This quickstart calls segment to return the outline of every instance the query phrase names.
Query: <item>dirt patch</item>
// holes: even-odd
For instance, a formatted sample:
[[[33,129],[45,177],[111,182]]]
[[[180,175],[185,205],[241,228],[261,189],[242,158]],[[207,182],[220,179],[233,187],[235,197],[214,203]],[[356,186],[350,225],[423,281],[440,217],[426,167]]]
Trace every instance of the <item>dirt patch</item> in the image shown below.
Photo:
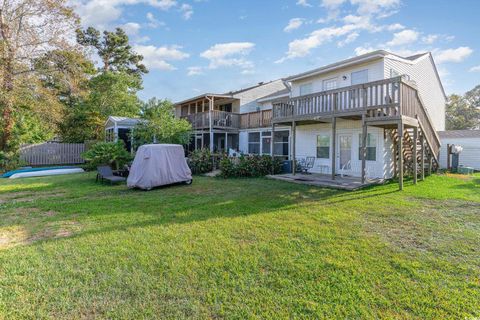
[[[461,174],[453,173],[449,173],[449,172],[445,174],[447,177],[458,179],[464,181],[469,181],[474,179],[474,177],[470,175]]]
[[[460,246],[462,251],[468,252],[473,249],[480,247],[480,203],[455,200],[445,201],[410,199],[420,205],[416,207],[400,208],[388,213],[368,213],[363,216],[363,226],[365,231],[378,237],[399,250],[433,252],[439,254],[452,255]]]
[[[6,193],[0,194],[0,204],[5,204],[19,202],[31,202],[44,199],[51,198],[55,198],[60,197],[65,195],[65,192],[59,191],[51,191],[49,192],[22,192]]]

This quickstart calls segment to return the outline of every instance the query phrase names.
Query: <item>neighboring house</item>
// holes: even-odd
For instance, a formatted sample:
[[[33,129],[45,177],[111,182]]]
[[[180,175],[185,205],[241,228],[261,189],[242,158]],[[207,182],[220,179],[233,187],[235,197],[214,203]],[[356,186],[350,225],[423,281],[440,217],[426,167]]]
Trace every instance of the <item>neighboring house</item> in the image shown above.
[[[126,147],[129,152],[132,151],[131,133],[136,124],[143,120],[136,118],[131,118],[115,116],[109,116],[105,124],[105,138],[107,142],[115,142],[119,140],[124,141]]]
[[[383,50],[379,50],[280,80],[232,93],[219,95],[207,94],[177,103],[177,114],[190,120],[196,131],[192,148],[209,147],[213,150],[238,149],[242,152],[281,155],[291,159],[314,158],[314,167],[309,171],[334,175],[341,174],[365,178],[381,178],[386,179],[396,176],[401,177],[399,186],[403,186],[403,172],[407,170],[419,172],[438,168],[440,141],[436,131],[445,129],[445,111],[446,97],[431,54],[426,53],[408,57],[401,57]],[[272,146],[271,141],[272,132],[275,138]]]
[[[208,93],[184,100],[175,104],[177,117],[187,119],[192,125],[193,131],[193,138],[188,150],[206,148],[214,152],[227,152],[230,148],[245,153],[270,153],[272,103],[276,99],[289,96],[289,89],[283,80],[276,80],[265,83],[259,83],[258,85],[232,92],[221,94]],[[274,153],[278,156],[289,157],[289,127],[278,129],[276,143],[278,152]]]
[[[480,170],[480,130],[452,130],[448,131],[442,131],[438,132],[441,140],[442,146],[440,153],[440,168],[447,168],[447,145],[460,145],[463,149],[459,156],[459,165],[467,167],[471,167],[476,170]]]

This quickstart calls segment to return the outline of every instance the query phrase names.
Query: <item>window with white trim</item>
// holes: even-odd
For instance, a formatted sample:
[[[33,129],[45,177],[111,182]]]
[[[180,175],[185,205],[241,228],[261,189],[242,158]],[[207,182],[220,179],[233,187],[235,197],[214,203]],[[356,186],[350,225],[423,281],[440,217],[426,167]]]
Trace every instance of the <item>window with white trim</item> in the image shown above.
[[[366,83],[368,82],[368,69],[367,69],[351,73],[351,85]]]
[[[367,133],[366,150],[366,160],[371,161],[376,161],[377,140],[377,139],[376,135],[369,133]],[[362,135],[360,132],[359,137],[359,160],[362,160],[362,146],[363,142],[362,139]]]
[[[327,134],[322,134],[317,136],[317,158],[324,159],[329,159],[330,157],[330,136]]]
[[[313,91],[313,84],[311,83],[305,83],[307,84],[300,85],[299,92],[300,96],[311,94]]]
[[[270,155],[271,151],[271,131],[263,131],[261,134],[262,142],[262,154],[266,155]]]
[[[248,153],[251,154],[260,154],[260,132],[252,132],[248,133]]]
[[[336,89],[337,87],[337,78],[333,78],[331,79],[323,80],[323,89],[324,91]]]
[[[275,131],[274,138],[274,155],[277,156],[288,156],[289,154],[289,131]]]

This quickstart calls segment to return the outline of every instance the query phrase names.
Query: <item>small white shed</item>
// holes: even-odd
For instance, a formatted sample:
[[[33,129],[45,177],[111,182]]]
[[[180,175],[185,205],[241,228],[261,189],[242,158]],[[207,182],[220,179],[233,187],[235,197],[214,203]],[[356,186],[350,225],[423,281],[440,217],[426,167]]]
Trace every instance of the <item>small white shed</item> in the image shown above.
[[[464,148],[459,158],[459,164],[466,167],[471,167],[476,170],[480,170],[480,130],[450,130],[448,131],[439,131],[438,133],[441,141],[440,160],[440,164],[441,168],[447,168],[447,145],[458,145]]]
[[[115,142],[119,140],[119,139],[124,141],[128,151],[131,151],[132,142],[130,133],[131,133],[136,124],[144,120],[136,118],[131,118],[115,116],[109,116],[105,124],[105,137],[107,142]]]

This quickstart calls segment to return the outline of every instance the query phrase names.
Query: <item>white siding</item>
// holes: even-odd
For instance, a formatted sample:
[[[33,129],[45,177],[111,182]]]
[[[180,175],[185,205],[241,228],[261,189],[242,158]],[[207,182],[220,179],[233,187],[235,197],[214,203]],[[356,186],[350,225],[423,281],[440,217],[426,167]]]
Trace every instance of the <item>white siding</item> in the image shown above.
[[[305,84],[312,83],[312,90],[314,93],[323,91],[323,81],[328,79],[337,78],[337,88],[351,86],[351,73],[363,70],[368,70],[368,82],[373,81],[380,80],[384,79],[384,70],[383,59],[379,59],[379,60],[342,69],[316,76],[311,77],[307,79],[303,79],[299,81],[292,82],[292,96],[295,97],[300,95],[300,86]],[[343,76],[347,76],[345,80],[343,80]]]
[[[480,138],[445,138],[441,139],[442,146],[440,152],[440,168],[447,168],[447,144],[453,144],[462,146],[463,150],[459,158],[459,164],[464,166],[471,167],[475,168],[475,170],[480,170]]]
[[[373,127],[368,127],[368,133],[376,135],[377,147],[376,161],[367,161],[367,177],[372,178],[391,178],[393,174],[393,166],[391,152],[391,144],[388,138],[384,138],[384,129]],[[327,134],[331,136],[331,124],[324,123],[319,124],[305,125],[297,126],[296,147],[296,158],[316,157],[316,139],[319,134]],[[360,145],[359,136],[362,132],[361,125],[361,121],[341,120],[337,120],[337,149],[338,147],[338,135],[343,134],[347,134],[352,136],[352,170],[351,175],[356,176],[361,176],[361,160],[359,160],[359,149]],[[324,173],[331,173],[331,165],[332,147],[330,143],[330,159],[316,159],[314,168],[311,172]],[[337,164],[337,173],[339,169]]]
[[[385,57],[385,78],[389,78],[391,73],[391,68],[401,75],[405,74],[409,75],[411,80],[415,81],[417,85],[419,94],[427,110],[436,130],[439,131],[445,130],[445,107],[446,101],[439,81],[436,74],[434,63],[430,56],[431,55],[426,55],[414,63],[400,61],[394,57]]]
[[[252,88],[252,89],[240,92],[241,93],[234,94],[234,98],[239,99],[240,103],[239,112],[242,113],[254,112],[257,111],[257,108],[261,108],[261,104],[257,102],[257,100],[264,97],[272,94],[286,88],[282,80],[276,80],[266,84]]]

